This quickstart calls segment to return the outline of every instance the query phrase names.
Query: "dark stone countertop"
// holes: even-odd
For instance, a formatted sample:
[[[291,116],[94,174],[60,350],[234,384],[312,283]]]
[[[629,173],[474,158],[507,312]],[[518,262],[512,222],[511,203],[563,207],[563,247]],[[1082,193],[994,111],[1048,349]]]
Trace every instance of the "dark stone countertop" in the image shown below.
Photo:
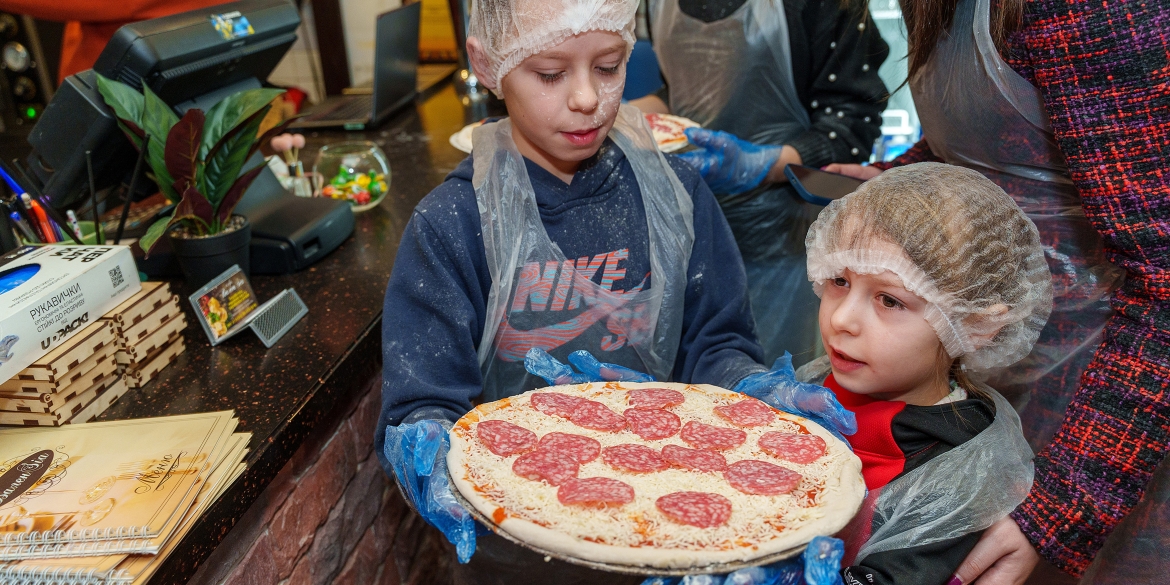
[[[448,144],[448,137],[467,123],[487,115],[482,103],[466,106],[447,81],[419,98],[413,106],[397,113],[379,128],[362,132],[309,132],[301,160],[310,169],[319,146],[347,140],[371,140],[384,149],[391,166],[390,192],[378,207],[357,215],[354,235],[339,248],[306,270],[283,276],[254,276],[251,281],[260,300],[267,300],[285,288],[294,287],[310,312],[269,350],[249,331],[211,348],[186,298],[197,287],[178,281],[171,283],[190,322],[183,335],[187,351],[142,389],[130,391],[96,420],[103,421],[233,409],[240,421],[238,431],[253,433],[245,472],[201,517],[152,578],[151,583],[185,583],[294,453],[314,426],[327,419],[330,412],[381,370],[381,306],[400,238],[414,206],[466,156]]]

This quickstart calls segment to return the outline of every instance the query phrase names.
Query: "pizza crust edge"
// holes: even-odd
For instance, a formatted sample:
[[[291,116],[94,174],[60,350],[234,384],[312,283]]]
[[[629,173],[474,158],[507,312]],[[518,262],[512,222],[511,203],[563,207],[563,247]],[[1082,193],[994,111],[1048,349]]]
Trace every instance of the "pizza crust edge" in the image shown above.
[[[513,516],[507,517],[496,526],[518,540],[546,550],[585,561],[616,564],[633,568],[644,567],[671,569],[701,568],[713,564],[747,561],[783,552],[804,545],[816,536],[834,534],[844,528],[860,508],[865,495],[865,487],[861,472],[861,461],[850,451],[851,457],[843,458],[837,473],[828,477],[824,489],[825,494],[836,494],[819,509],[824,512],[822,518],[795,530],[785,531],[783,535],[753,550],[709,551],[634,548],[583,541],[568,535]],[[447,459],[450,476],[461,496],[487,518],[491,518],[498,507],[495,503],[481,496],[463,472],[466,441],[456,433],[450,433],[451,446]],[[622,388],[626,390],[644,387],[680,389],[696,387],[723,392],[731,392],[711,385],[671,383],[623,383]],[[812,433],[830,443],[843,444],[840,440],[811,420],[800,417],[800,422]],[[486,415],[499,408],[494,403],[478,407],[470,412]],[[540,391],[555,391],[556,387],[536,389]]]

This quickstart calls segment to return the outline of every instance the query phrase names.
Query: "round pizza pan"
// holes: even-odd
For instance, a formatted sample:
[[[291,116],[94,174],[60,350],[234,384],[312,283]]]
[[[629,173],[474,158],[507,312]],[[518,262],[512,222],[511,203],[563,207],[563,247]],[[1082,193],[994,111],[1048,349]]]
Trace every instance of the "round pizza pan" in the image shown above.
[[[725,563],[716,563],[703,566],[680,569],[672,569],[591,561],[544,549],[514,537],[477,509],[461,495],[448,470],[448,477],[452,493],[459,504],[471,513],[474,518],[500,536],[518,545],[549,557],[597,570],[625,574],[653,576],[680,576],[706,574],[721,574],[728,573],[741,569],[765,565],[791,558],[802,553],[808,545],[802,545],[788,550],[761,556],[748,560]]]

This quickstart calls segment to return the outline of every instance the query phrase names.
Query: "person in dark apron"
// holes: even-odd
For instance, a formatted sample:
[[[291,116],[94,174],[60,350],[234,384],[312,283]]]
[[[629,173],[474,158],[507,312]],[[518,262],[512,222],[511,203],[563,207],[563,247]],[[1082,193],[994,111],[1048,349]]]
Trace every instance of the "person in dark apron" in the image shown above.
[[[1084,195],[1091,185],[1084,173],[1107,173],[1106,164],[1083,168],[1075,184],[1063,149],[1082,145],[1072,136],[1056,134],[1044,94],[1005,61],[997,44],[990,0],[958,0],[949,32],[939,35],[928,58],[911,68],[910,85],[923,127],[924,141],[895,165],[930,158],[979,170],[1006,190],[1038,227],[1053,277],[1054,310],[1033,351],[1024,362],[995,374],[988,380],[1019,408],[1024,430],[1034,449],[1059,447],[1061,455],[1044,450],[1038,458],[1036,489],[1012,515],[1019,527],[1009,521],[991,529],[960,572],[962,583],[974,578],[1003,552],[1019,551],[988,577],[1006,584],[1030,571],[1036,555],[1023,540],[1024,535],[1059,567],[1078,576],[1088,570],[1081,583],[1161,582],[1170,566],[1164,545],[1170,541],[1168,466],[1155,467],[1161,456],[1136,466],[1131,440],[1104,422],[1114,418],[1162,428],[1157,439],[1145,431],[1129,430],[1149,452],[1166,453],[1166,434],[1152,410],[1159,408],[1166,417],[1168,400],[1148,405],[1128,404],[1121,393],[1122,411],[1113,412],[1118,403],[1090,404],[1097,399],[1083,389],[1070,409],[1079,385],[1094,384],[1096,392],[1122,390],[1091,381],[1119,363],[1098,363],[1095,371],[1090,365],[1096,352],[1115,349],[1102,345],[1112,313],[1109,301],[1125,283],[1125,272],[1109,261],[1101,235],[1105,213],[1124,219],[1126,213],[1140,213],[1140,197],[1131,205],[1116,200],[1107,212],[1097,206],[1095,221],[1087,216]],[[1139,476],[1135,467],[1156,474],[1144,499],[1112,535],[1092,567],[1087,565],[1111,528],[1140,494],[1141,483],[1119,487]],[[1143,371],[1166,371],[1167,353],[1164,329],[1160,342],[1155,334],[1147,354],[1124,356],[1146,361]],[[1064,111],[1086,117],[1078,122],[1106,135],[1100,119],[1125,112]],[[1064,96],[1071,108],[1088,108],[1073,97],[1090,94],[1089,84],[1100,80],[1087,78],[1070,80],[1077,90]],[[1142,253],[1133,233],[1113,241],[1113,253],[1123,250]],[[881,170],[831,165],[826,169],[869,179]],[[1167,386],[1166,374],[1147,377],[1138,385],[1148,393]],[[1101,505],[1123,491],[1131,503],[1102,510]],[[1018,67],[1038,80],[1037,63],[1021,61]],[[1067,13],[1061,4],[1061,18],[1075,24],[1084,14]],[[1101,151],[1102,163],[1131,153]],[[1084,425],[1103,424],[1101,435],[1087,434]],[[903,2],[909,20],[920,1]],[[1028,34],[1044,34],[1046,50],[1057,33],[1036,31]],[[1145,41],[1164,47],[1168,36],[1162,27],[1161,45],[1147,34]],[[1050,77],[1047,93],[1066,91]],[[1072,72],[1074,60],[1070,52],[1061,69]],[[1105,462],[1074,461],[1086,453]],[[1126,177],[1126,185],[1106,189],[1140,189]],[[1139,21],[1129,7],[1123,19]],[[1024,12],[1043,9],[1030,2]],[[1065,411],[1079,423],[1069,426]],[[1164,135],[1152,138],[1164,147]],[[910,32],[912,54],[916,36]],[[1078,28],[1078,35],[1095,38]]]
[[[704,129],[732,134],[682,157],[698,167],[717,196],[744,258],[756,328],[768,364],[790,350],[798,366],[817,356],[816,297],[810,293],[805,272],[804,237],[819,208],[800,199],[782,176],[786,163],[820,166],[832,162],[866,161],[880,130],[880,115],[888,91],[876,73],[889,52],[862,5],[843,6],[839,0],[788,2],[777,0],[650,0],[648,14],[651,38],[667,87],[659,94],[631,102],[645,110],[670,112],[697,121]],[[736,154],[722,158],[729,148]]]

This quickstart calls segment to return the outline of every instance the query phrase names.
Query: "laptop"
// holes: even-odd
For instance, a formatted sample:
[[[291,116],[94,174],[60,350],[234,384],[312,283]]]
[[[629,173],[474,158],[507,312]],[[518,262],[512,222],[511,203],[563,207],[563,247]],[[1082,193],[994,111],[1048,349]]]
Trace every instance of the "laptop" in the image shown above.
[[[295,121],[292,128],[310,128],[343,127],[348,130],[360,130],[376,126],[396,111],[413,101],[418,92],[417,87],[419,60],[419,30],[421,1],[379,15],[376,22],[374,71],[371,91],[331,97],[311,109],[306,116]]]

